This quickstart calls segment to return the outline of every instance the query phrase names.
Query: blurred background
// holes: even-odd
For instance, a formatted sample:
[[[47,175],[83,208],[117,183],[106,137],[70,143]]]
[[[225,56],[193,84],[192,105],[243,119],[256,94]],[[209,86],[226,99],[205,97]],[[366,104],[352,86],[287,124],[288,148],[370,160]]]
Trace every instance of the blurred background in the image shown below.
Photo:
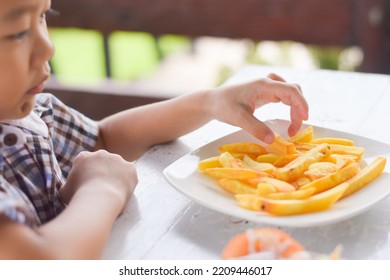
[[[109,36],[111,78],[120,81],[137,81],[153,82],[165,87],[174,87],[178,90],[184,90],[194,88],[216,86],[222,83],[231,75],[245,64],[255,64],[292,67],[302,69],[326,69],[352,71],[357,71],[363,60],[363,51],[359,46],[347,47],[329,47],[313,46],[291,41],[256,41],[249,39],[235,39],[211,37],[201,37],[194,39],[185,36],[171,35],[164,35],[158,38],[144,32],[130,32],[116,31]],[[106,78],[105,57],[102,33],[80,29],[50,28],[50,35],[56,47],[56,52],[52,60],[53,69],[59,79],[64,83],[77,84],[94,84]]]
[[[80,92],[89,93],[97,91],[102,95],[126,95],[137,99],[122,106],[135,106],[168,98],[196,90],[220,85],[241,67],[247,64],[282,66],[300,69],[323,69],[390,73],[390,67],[386,60],[390,51],[387,20],[389,0],[81,0],[53,0],[52,7],[59,12],[58,16],[48,18],[49,32],[57,50],[51,62],[54,75],[48,86],[51,91],[65,98],[67,102],[95,118],[99,118],[120,109],[113,104],[109,112],[94,113],[96,107],[85,108]],[[76,91],[78,95],[77,100],[71,95]]]

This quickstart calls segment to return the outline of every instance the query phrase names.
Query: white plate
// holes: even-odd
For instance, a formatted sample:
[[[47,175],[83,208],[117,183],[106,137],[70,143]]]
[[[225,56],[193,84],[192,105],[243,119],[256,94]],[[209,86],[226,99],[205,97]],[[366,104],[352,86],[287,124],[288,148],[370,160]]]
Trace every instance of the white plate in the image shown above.
[[[244,131],[240,130],[212,142],[182,157],[170,165],[164,170],[164,174],[170,183],[179,191],[203,206],[225,214],[252,221],[277,226],[284,226],[303,227],[323,225],[347,219],[360,213],[366,210],[385,197],[390,193],[390,171],[389,164],[386,165],[385,171],[380,177],[365,188],[336,203],[329,209],[325,211],[307,214],[288,216],[272,216],[265,213],[247,210],[238,206],[234,197],[222,189],[209,177],[197,171],[198,162],[203,159],[213,156],[218,155],[218,148],[221,144],[243,141],[249,141],[260,142],[249,134]],[[375,157],[381,155],[386,157],[389,162],[390,156],[390,145],[385,144],[374,140],[351,134],[315,126],[313,126],[315,137],[339,137],[354,140],[356,145],[365,148],[364,160],[368,163],[372,161]],[[284,120],[273,120],[266,123],[274,130],[285,136],[289,122]]]

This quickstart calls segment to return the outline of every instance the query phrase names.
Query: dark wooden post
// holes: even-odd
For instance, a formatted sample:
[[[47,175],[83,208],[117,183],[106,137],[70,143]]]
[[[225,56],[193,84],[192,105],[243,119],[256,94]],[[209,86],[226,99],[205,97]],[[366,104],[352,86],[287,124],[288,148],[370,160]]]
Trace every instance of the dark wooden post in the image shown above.
[[[360,70],[367,72],[390,73],[390,0],[364,0],[357,3],[355,13],[354,31],[356,38],[356,44],[362,48],[364,55],[364,60]]]

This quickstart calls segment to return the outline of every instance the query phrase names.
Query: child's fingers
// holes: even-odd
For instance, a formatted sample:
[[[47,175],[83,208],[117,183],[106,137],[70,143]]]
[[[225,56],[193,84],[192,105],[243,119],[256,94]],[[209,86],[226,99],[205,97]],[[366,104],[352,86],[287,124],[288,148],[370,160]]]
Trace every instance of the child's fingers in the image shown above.
[[[307,114],[308,108],[307,103],[303,95],[301,86],[298,84],[286,84],[286,80],[274,73],[270,73],[267,77],[274,81],[282,83],[278,85],[287,86],[290,88],[290,94],[291,94],[296,97],[301,105],[304,105],[299,108],[298,112],[300,112],[301,118],[305,119],[307,118]],[[286,103],[282,100],[287,100],[284,98],[280,98],[280,96],[277,96],[282,102],[288,105],[292,106],[295,104],[292,102]],[[285,90],[281,91],[279,92],[284,92]],[[294,101],[294,99],[291,100]]]
[[[265,88],[266,94],[262,96],[269,102],[281,102],[286,105],[290,106],[290,113],[291,123],[288,129],[288,134],[291,136],[296,134],[299,130],[302,124],[302,121],[308,119],[308,106],[307,102],[302,93],[302,88],[297,84],[290,84],[286,83],[284,79],[279,76],[275,74],[269,74],[267,77],[271,79],[268,84],[268,88]]]
[[[293,136],[299,131],[302,124],[302,120],[300,119],[293,119],[292,118],[291,123],[288,129],[288,133],[290,137]]]
[[[302,115],[300,112],[300,107],[292,106],[290,111],[290,115],[291,123],[288,129],[288,132],[289,136],[293,136],[294,135],[299,131],[303,121]]]
[[[270,96],[269,97],[270,100],[274,99],[279,101],[286,105],[290,106],[292,110],[298,114],[301,119],[306,120],[308,119],[308,106],[307,102],[302,93],[299,86],[292,84],[288,84],[280,82],[275,81],[271,81],[272,84],[267,92]]]
[[[275,81],[282,82],[286,83],[286,80],[280,76],[274,73],[271,73],[267,75],[267,77]],[[301,93],[302,95],[302,90],[299,84],[292,84],[297,87]]]
[[[248,112],[244,113],[246,114],[241,114],[242,118],[239,122],[239,126],[245,130],[250,133],[258,139],[268,144],[270,144],[275,140],[275,136],[272,130],[265,124],[255,117],[255,116]]]
[[[267,77],[275,81],[284,82],[286,82],[282,77],[274,73],[271,73],[267,75]]]

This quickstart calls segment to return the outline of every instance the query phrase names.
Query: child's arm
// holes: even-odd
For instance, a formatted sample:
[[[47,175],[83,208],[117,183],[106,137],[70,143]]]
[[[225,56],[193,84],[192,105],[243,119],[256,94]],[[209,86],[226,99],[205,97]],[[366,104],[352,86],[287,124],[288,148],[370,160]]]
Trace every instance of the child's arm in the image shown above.
[[[95,259],[100,257],[114,222],[117,217],[122,211],[137,182],[137,176],[134,166],[116,155],[110,154],[104,151],[99,151],[95,153],[82,153],[76,158],[68,180],[61,190],[62,199],[69,204],[67,208],[57,217],[51,221],[34,230],[29,227],[10,221],[5,215],[0,215],[0,259]]]
[[[281,102],[291,107],[291,118],[292,122],[289,131],[290,136],[295,134],[299,129],[303,120],[308,119],[308,106],[298,85],[289,84],[274,73],[265,78],[244,84],[201,91],[165,101],[125,111],[109,117],[100,122],[101,133],[97,148],[104,148],[112,152],[118,153],[132,161],[141,155],[153,145],[173,140],[199,127],[213,119],[219,120],[234,125],[239,126],[251,133],[259,139],[269,143],[274,141],[274,136],[271,130],[263,123],[253,116],[254,110],[268,103]]]
[[[114,221],[117,215],[114,203],[104,201],[104,195],[84,196],[80,195],[77,199],[75,198],[59,217],[35,230],[21,224],[11,221],[4,216],[0,218],[0,259],[96,259],[100,257],[105,243]],[[99,204],[107,205],[106,209],[100,208]]]

